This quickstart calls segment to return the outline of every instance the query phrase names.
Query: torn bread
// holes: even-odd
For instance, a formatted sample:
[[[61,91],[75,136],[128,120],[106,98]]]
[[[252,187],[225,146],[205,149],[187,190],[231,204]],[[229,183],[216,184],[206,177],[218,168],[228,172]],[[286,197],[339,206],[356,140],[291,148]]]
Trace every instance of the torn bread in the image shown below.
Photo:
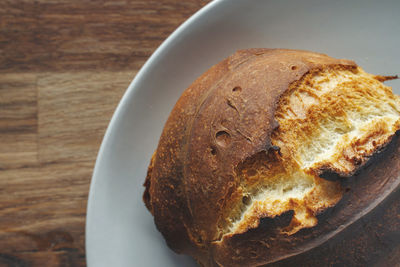
[[[290,245],[296,245],[298,249],[310,243],[319,236],[305,237],[308,230],[317,233],[327,222],[319,222],[318,216],[337,204],[343,198],[344,190],[340,179],[350,179],[376,154],[383,150],[400,128],[400,100],[383,81],[394,77],[377,76],[366,73],[352,61],[334,59],[325,55],[305,51],[276,49],[252,49],[240,51],[210,69],[198,79],[184,92],[171,113],[150,164],[145,184],[144,202],[154,216],[157,227],[164,236],[169,246],[177,252],[191,255],[203,266],[256,266],[273,262],[297,253]],[[325,173],[334,173],[342,178],[334,180],[324,179]],[[260,234],[253,234],[269,224]],[[351,221],[341,216],[339,221]]]

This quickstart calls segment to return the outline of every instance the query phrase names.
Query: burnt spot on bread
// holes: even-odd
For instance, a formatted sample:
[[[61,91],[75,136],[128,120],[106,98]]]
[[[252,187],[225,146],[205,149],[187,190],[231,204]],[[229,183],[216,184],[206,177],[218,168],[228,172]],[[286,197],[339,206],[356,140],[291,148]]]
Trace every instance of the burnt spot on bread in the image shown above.
[[[293,219],[294,214],[293,210],[289,210],[279,215],[272,218],[273,217],[264,217],[260,219],[260,223],[258,227],[259,229],[256,231],[267,231],[271,232],[271,235],[275,236],[280,234],[282,230],[289,226]]]
[[[339,181],[344,178],[342,177],[337,173],[329,170],[325,171],[323,171],[320,176],[322,178],[329,181]]]

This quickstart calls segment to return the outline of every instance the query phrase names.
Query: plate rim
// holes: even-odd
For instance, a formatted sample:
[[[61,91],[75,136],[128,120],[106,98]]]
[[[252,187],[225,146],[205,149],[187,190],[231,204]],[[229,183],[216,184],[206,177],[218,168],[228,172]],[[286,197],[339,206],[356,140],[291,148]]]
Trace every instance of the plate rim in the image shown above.
[[[167,49],[171,46],[172,42],[186,31],[189,27],[208,13],[212,9],[230,0],[212,0],[193,14],[173,31],[152,54],[146,61],[132,80],[120,100],[109,122],[97,154],[90,182],[89,191],[87,199],[85,222],[85,257],[87,266],[93,266],[90,259],[92,258],[89,245],[89,239],[88,230],[92,224],[93,203],[95,202],[95,186],[98,180],[99,166],[103,160],[104,154],[112,132],[115,131],[115,126],[117,119],[133,97],[134,93],[138,90],[138,86],[137,86],[144,77],[148,69],[151,69],[153,65],[157,62],[162,55],[163,51]]]

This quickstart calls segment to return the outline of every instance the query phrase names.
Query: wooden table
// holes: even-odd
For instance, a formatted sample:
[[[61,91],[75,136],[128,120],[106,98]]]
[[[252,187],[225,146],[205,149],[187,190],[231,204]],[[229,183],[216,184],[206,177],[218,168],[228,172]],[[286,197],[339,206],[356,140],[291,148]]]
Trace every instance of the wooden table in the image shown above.
[[[88,191],[95,160],[102,138],[112,114],[122,95],[136,73],[152,53],[173,30],[196,11],[206,4],[208,0],[64,0],[1,0],[0,5],[0,266],[85,266],[84,231]]]

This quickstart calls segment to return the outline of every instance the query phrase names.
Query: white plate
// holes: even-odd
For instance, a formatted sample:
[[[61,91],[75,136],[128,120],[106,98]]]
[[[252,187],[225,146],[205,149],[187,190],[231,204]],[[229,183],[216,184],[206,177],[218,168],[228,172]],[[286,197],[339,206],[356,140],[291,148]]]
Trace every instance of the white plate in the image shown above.
[[[254,0],[250,1],[238,0],[219,0],[209,4],[193,16],[175,31],[157,50],[143,67],[129,87],[115,112],[102,143],[94,171],[89,197],[86,230],[86,244],[88,267],[115,266],[195,266],[195,262],[186,256],[178,256],[168,249],[162,237],[156,229],[152,217],[142,202],[143,184],[150,157],[155,149],[164,124],[170,111],[184,89],[197,77],[211,66],[239,49],[254,47],[303,49],[325,53],[333,57],[353,59],[367,71],[378,74],[400,74],[400,0],[338,0],[334,1],[322,0]],[[388,82],[399,93],[400,81]]]

